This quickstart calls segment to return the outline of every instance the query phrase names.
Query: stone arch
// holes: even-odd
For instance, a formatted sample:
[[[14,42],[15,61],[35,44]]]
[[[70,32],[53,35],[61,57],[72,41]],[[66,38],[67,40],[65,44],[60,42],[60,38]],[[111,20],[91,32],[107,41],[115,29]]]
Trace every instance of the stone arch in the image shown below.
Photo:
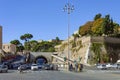
[[[43,59],[44,61],[44,63],[48,63],[48,61],[46,57],[42,55],[38,56],[35,58],[35,62],[36,64],[38,59]]]

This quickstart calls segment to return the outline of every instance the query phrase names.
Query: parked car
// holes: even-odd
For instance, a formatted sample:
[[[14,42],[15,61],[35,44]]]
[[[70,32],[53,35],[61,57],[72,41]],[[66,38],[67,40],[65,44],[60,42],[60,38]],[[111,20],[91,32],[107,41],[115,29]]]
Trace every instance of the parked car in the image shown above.
[[[0,65],[0,72],[8,72],[8,68],[7,65]]]
[[[116,63],[112,65],[112,68],[115,69],[120,69],[120,63]]]
[[[53,65],[53,70],[58,70],[58,65],[56,64]]]
[[[117,63],[120,63],[120,60],[117,60]]]
[[[31,66],[31,70],[38,70],[38,65],[36,64],[32,64]]]
[[[46,70],[50,70],[50,64],[43,64],[42,69]]]
[[[50,70],[54,70],[54,64],[50,64]]]
[[[120,63],[117,63],[117,69],[120,69]]]
[[[107,69],[106,65],[104,64],[99,64],[98,63],[97,68],[103,70]]]
[[[12,63],[11,66],[12,69],[18,69],[19,66],[23,64],[20,63]]]
[[[119,66],[115,63],[116,64],[112,64],[112,69],[117,69],[118,67]]]
[[[33,64],[26,64],[27,69],[31,69],[31,65]]]
[[[111,63],[107,63],[105,64],[107,69],[108,69],[112,68],[113,64]]]
[[[43,65],[39,64],[37,64],[39,69],[43,69],[42,68]]]

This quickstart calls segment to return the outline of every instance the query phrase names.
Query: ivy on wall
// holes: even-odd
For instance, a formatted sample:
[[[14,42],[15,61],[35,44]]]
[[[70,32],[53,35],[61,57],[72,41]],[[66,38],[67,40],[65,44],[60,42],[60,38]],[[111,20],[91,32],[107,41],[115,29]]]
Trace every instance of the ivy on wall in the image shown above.
[[[92,43],[91,49],[94,53],[94,57],[92,58],[94,58],[94,62],[97,63],[99,62],[100,64],[101,58],[101,50],[102,44],[100,43]]]

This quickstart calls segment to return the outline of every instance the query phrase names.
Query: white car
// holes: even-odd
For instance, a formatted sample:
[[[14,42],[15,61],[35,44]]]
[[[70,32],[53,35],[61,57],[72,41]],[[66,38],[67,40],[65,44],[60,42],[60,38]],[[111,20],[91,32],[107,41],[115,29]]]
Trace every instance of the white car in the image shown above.
[[[117,60],[117,63],[120,63],[120,60]]]
[[[107,69],[112,68],[113,64],[111,63],[108,63],[106,64],[106,68],[109,68]]]
[[[31,66],[31,70],[38,70],[38,65],[36,64],[32,64]]]

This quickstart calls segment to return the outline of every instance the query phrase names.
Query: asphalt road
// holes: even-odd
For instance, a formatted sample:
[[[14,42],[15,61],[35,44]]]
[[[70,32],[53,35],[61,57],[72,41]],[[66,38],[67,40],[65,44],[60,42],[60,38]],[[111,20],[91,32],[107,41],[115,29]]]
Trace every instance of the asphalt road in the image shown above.
[[[10,71],[7,73],[0,73],[0,80],[120,80],[120,72],[103,72],[97,71],[99,72],[93,71],[87,71],[79,73],[72,72],[62,71],[26,71],[22,73],[20,73],[16,71]]]

